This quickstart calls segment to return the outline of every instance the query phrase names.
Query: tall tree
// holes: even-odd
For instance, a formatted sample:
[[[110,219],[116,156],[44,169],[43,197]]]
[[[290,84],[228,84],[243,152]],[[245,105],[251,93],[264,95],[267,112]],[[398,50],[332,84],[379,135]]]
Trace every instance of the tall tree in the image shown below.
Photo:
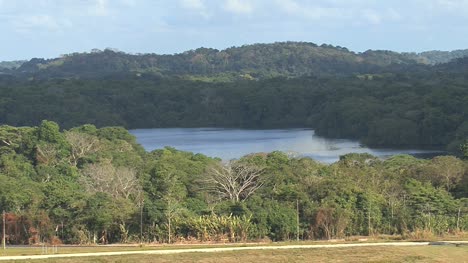
[[[263,168],[250,164],[239,161],[232,161],[224,164],[220,163],[210,168],[205,179],[206,187],[207,190],[213,193],[222,199],[227,199],[236,202],[244,201],[262,186],[264,183],[262,176]]]

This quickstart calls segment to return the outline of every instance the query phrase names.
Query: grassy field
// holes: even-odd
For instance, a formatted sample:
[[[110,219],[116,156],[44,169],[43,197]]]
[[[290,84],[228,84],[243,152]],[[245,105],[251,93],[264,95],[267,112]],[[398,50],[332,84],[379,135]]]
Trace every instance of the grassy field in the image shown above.
[[[460,241],[468,241],[468,233],[461,234],[442,237],[436,237],[420,239],[404,239],[400,236],[376,236],[368,237],[364,236],[354,237],[350,237],[340,240],[313,240],[305,241],[269,242],[247,243],[204,243],[182,244],[148,244],[141,246],[137,244],[131,245],[113,245],[69,246],[58,246],[56,253],[49,245],[47,253],[44,253],[43,247],[38,246],[22,247],[23,248],[13,247],[9,247],[5,250],[0,250],[0,256],[40,255],[45,254],[57,254],[80,253],[105,252],[120,251],[135,251],[148,250],[171,249],[206,248],[224,247],[261,246],[271,246],[294,245],[311,245],[361,243],[388,242],[411,241],[441,241],[445,240]]]
[[[124,263],[129,262],[139,262],[143,263],[156,262],[176,262],[180,263],[189,262],[224,262],[228,263],[239,262],[266,262],[270,263],[281,262],[453,262],[468,263],[468,246],[454,247],[456,246],[418,246],[416,247],[371,247],[349,248],[307,249],[273,250],[238,251],[230,252],[202,253],[193,253],[169,255],[139,255],[123,256],[101,257],[89,257],[66,259],[31,260],[30,262],[40,263],[47,262],[65,263],[76,262],[99,262],[103,263],[114,262]]]
[[[240,243],[216,244],[174,244],[170,245],[166,244],[156,245],[145,245],[141,246],[137,245],[112,245],[78,246],[58,246],[57,250],[53,251],[53,247],[49,246],[47,248],[47,254],[42,246],[17,247],[9,247],[5,250],[0,250],[0,256],[11,256],[32,255],[55,254],[84,253],[104,252],[125,251],[159,250],[178,249],[203,248],[230,247],[255,246],[259,245],[263,246],[276,245],[305,244],[322,244],[326,243],[318,241],[316,242],[309,241],[311,242],[292,242],[270,243],[250,243],[246,244]],[[343,241],[338,243],[344,243]]]
[[[124,251],[158,250],[176,249],[203,248],[230,247],[257,246],[271,246],[294,245],[334,244],[357,243],[354,241],[337,241],[333,242],[327,241],[301,241],[299,242],[278,242],[256,243],[238,243],[216,244],[203,243],[195,244],[175,244],[145,245],[141,246],[137,245],[112,245],[78,246],[58,246],[56,252],[55,252],[51,246],[48,246],[47,253],[43,253],[45,252],[43,248],[39,246],[19,247],[9,247],[5,250],[0,250],[0,256],[10,256],[31,255],[54,254],[83,253],[103,252]],[[365,241],[368,242],[386,242],[381,240],[376,241]],[[387,242],[392,242],[391,240],[387,240]]]

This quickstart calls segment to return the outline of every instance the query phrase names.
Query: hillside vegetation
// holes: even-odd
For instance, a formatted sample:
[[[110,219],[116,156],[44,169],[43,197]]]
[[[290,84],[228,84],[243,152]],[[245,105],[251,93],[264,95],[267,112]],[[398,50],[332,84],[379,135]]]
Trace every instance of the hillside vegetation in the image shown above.
[[[36,77],[46,78],[53,77],[98,77],[109,74],[127,72],[148,72],[166,75],[181,75],[214,76],[220,78],[235,79],[240,77],[251,78],[265,78],[281,76],[294,77],[305,75],[346,75],[360,73],[370,73],[407,70],[408,66],[429,65],[448,62],[453,59],[460,58],[468,54],[468,50],[460,50],[451,52],[433,51],[421,53],[400,53],[389,51],[375,51],[371,50],[361,53],[355,53],[343,47],[328,45],[319,46],[313,43],[297,42],[281,42],[283,43],[249,45],[221,50],[206,48],[201,48],[174,55],[141,54],[133,55],[109,49],[103,51],[95,50],[89,53],[74,53],[54,59],[33,59],[22,64],[14,73],[32,74]]]
[[[351,52],[347,48],[299,42],[285,42],[270,44],[257,44],[220,50],[202,48],[173,55],[159,55],[151,54],[133,55],[111,50],[72,54],[55,59],[32,59],[16,69],[5,69],[0,76],[0,124],[19,126],[37,125],[44,119],[55,121],[65,128],[91,123],[99,127],[119,125],[126,128],[191,127],[281,128],[300,127],[314,128],[318,134],[329,137],[360,139],[365,144],[382,147],[419,147],[445,149],[459,154],[459,145],[468,138],[468,58],[462,58],[467,51],[408,53],[381,51]],[[446,63],[450,58],[459,58]]]
[[[52,60],[33,59],[17,68],[4,69],[0,75],[0,124],[0,147],[0,207],[7,211],[7,236],[9,244],[34,244],[42,242],[79,244],[124,242],[235,242],[257,240],[322,239],[340,238],[357,235],[396,235],[402,238],[424,239],[463,233],[468,230],[468,170],[466,160],[468,156],[468,58],[461,58],[441,64],[420,60],[419,55],[372,50],[358,55],[343,48],[302,43],[279,43],[272,45],[255,45],[221,51],[202,49],[172,56],[130,55],[109,50],[87,54],[75,54]],[[309,127],[326,137],[353,138],[372,146],[446,148],[459,156],[440,156],[427,161],[400,154],[383,161],[368,154],[348,154],[332,165],[322,164],[308,158],[293,158],[281,152],[252,154],[224,164],[218,159],[168,148],[147,153],[124,128],[175,127],[202,127],[272,128]]]
[[[217,82],[213,83],[175,78],[165,78],[146,75],[123,78],[119,76],[96,80],[44,80],[26,81],[0,77],[0,123],[18,126],[38,125],[41,119],[55,120],[66,129],[84,123],[92,123],[99,127],[119,125],[130,128],[183,127],[220,127],[265,128],[306,127],[314,128],[319,135],[330,137],[359,139],[366,144],[374,146],[442,148],[457,151],[459,146],[468,136],[468,89],[466,83],[467,73],[438,73],[430,72],[422,74],[372,75],[335,78],[324,78],[304,77],[293,79],[277,78],[258,81]]]
[[[393,52],[369,52],[361,55],[351,52],[344,48],[325,45],[320,46],[310,43],[291,43],[261,44],[226,49],[221,51],[214,49],[202,48],[173,55],[161,55],[151,54],[133,55],[108,49],[101,51],[96,50],[90,53],[76,53],[59,58],[47,60],[41,59],[33,59],[20,67],[16,72],[32,74],[41,77],[97,77],[108,74],[124,72],[149,72],[167,75],[233,75],[248,74],[253,77],[266,78],[276,76],[298,76],[308,74],[315,74],[320,75],[330,73],[346,74],[373,71],[393,63],[400,64],[414,64],[414,60],[407,59],[403,56]]]
[[[56,123],[44,120],[38,127],[22,127],[0,126],[0,207],[7,212],[6,231],[8,244],[34,244],[42,242],[81,244],[123,242],[202,242],[206,241],[235,242],[266,239],[277,240],[303,239],[319,239],[342,238],[354,235],[376,235],[381,234],[398,235],[402,238],[425,239],[468,231],[468,163],[453,156],[439,156],[427,161],[404,155],[394,156],[384,161],[367,154],[349,154],[341,157],[339,161],[328,166],[307,158],[292,158],[280,152],[254,154],[226,163],[201,155],[168,148],[147,152],[135,142],[135,138],[122,128],[110,127],[98,129],[90,124],[61,131]],[[463,155],[468,158],[468,146]],[[299,219],[299,234],[296,230]]]

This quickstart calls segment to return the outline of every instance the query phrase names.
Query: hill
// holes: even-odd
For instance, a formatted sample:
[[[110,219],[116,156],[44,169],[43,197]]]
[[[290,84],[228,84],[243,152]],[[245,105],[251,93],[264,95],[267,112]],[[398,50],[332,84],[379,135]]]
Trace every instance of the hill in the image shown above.
[[[58,77],[75,77],[94,78],[116,73],[128,72],[170,75],[216,76],[220,78],[265,78],[281,76],[294,77],[305,75],[343,75],[392,71],[396,69],[406,70],[408,65],[414,66],[421,63],[411,56],[389,51],[367,51],[363,53],[356,53],[340,46],[323,45],[319,46],[313,43],[293,42],[284,42],[271,44],[256,44],[219,50],[207,48],[201,48],[173,55],[139,54],[129,54],[110,49],[102,51],[94,50],[89,53],[75,53],[52,59],[31,59],[16,70],[16,74],[25,74],[43,78]]]
[[[45,59],[35,58],[23,63],[3,62],[6,68],[12,69],[17,68],[13,74],[32,75],[38,78],[97,78],[118,73],[148,73],[171,76],[178,75],[191,76],[197,78],[203,76],[223,80],[229,80],[247,78],[259,79],[282,76],[287,77],[296,77],[306,75],[324,76],[392,72],[402,72],[418,70],[426,65],[432,65],[449,62],[454,59],[463,57],[468,54],[468,50],[444,51],[431,51],[419,53],[399,53],[391,51],[375,50],[369,50],[359,54],[342,47],[323,44],[319,46],[313,43],[299,42],[278,42],[280,43],[247,45],[220,50],[208,48],[200,48],[173,55],[141,54],[129,54],[112,49],[99,50],[95,49],[88,53],[75,53],[52,59]]]

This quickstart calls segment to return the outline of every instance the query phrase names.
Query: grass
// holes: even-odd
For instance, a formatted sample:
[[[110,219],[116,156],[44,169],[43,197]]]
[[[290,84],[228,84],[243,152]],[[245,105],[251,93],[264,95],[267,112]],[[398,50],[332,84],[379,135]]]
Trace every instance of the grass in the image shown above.
[[[105,263],[116,262],[120,263],[133,262],[149,263],[150,262],[159,262],[163,263],[174,262],[182,263],[187,262],[224,262],[228,263],[241,262],[266,262],[270,263],[283,262],[430,262],[468,262],[468,246],[414,246],[412,247],[370,247],[348,248],[306,249],[276,250],[263,250],[243,251],[204,253],[192,253],[168,255],[136,255],[124,256],[71,258],[39,260],[33,260],[29,262],[39,263],[48,262],[62,263],[79,262],[98,262]]]
[[[54,254],[84,253],[104,252],[123,251],[132,251],[155,250],[187,249],[194,248],[205,248],[228,247],[258,246],[280,245],[303,244],[312,244],[325,243],[320,241],[300,242],[302,243],[294,242],[266,243],[228,243],[224,244],[220,243],[208,244],[210,243],[188,244],[171,244],[145,245],[141,246],[137,245],[101,245],[79,246],[81,245],[58,246],[56,253],[53,251],[51,246],[49,246],[46,254],[41,246],[14,247],[9,247],[5,250],[0,250],[0,256],[10,256],[33,255]]]
[[[165,249],[196,248],[227,247],[252,246],[258,245],[265,246],[294,245],[332,244],[359,243],[363,242],[367,243],[380,242],[416,241],[433,241],[437,240],[441,241],[445,240],[460,241],[468,241],[468,232],[464,233],[459,233],[455,235],[447,235],[442,237],[422,238],[405,238],[400,235],[353,236],[344,239],[323,241],[315,240],[304,241],[270,242],[246,243],[248,244],[238,243],[200,243],[170,244],[143,245],[141,248],[138,244],[130,245],[113,245],[69,246],[59,246],[57,254],[78,253],[107,252],[118,251],[135,251],[146,250]],[[33,246],[24,248],[9,247],[5,250],[0,250],[0,256],[33,255],[39,255],[44,254],[42,248],[39,246]],[[49,246],[49,250],[47,254],[54,254]]]
[[[176,249],[205,248],[228,247],[259,246],[271,246],[294,245],[335,244],[356,243],[361,243],[354,240],[345,241],[343,240],[336,240],[334,241],[303,241],[277,242],[255,243],[233,243],[219,244],[215,243],[211,244],[207,243],[191,244],[175,244],[145,245],[141,246],[135,245],[110,245],[78,246],[80,245],[72,246],[58,246],[57,251],[53,251],[51,246],[48,246],[47,254],[46,252],[45,254],[43,248],[39,246],[19,247],[9,247],[5,250],[0,250],[0,256],[12,256],[31,255],[54,254],[85,253],[101,252],[124,251],[134,251],[168,249]],[[396,242],[393,240],[366,240],[365,243],[380,242]]]
[[[175,244],[145,245],[141,246],[135,245],[105,245],[83,246],[75,245],[77,246],[58,246],[56,253],[53,251],[51,246],[48,246],[47,254],[46,252],[45,254],[43,248],[39,246],[19,247],[9,247],[5,250],[0,250],[0,256],[10,256],[33,255],[54,254],[84,253],[104,252],[123,251],[133,251],[156,250],[186,249],[195,248],[205,248],[228,247],[258,246],[292,245],[295,244],[314,244],[325,243],[323,242],[315,242],[311,241],[309,242],[291,242],[269,243],[237,243],[215,244],[208,244],[204,243],[196,244]]]

